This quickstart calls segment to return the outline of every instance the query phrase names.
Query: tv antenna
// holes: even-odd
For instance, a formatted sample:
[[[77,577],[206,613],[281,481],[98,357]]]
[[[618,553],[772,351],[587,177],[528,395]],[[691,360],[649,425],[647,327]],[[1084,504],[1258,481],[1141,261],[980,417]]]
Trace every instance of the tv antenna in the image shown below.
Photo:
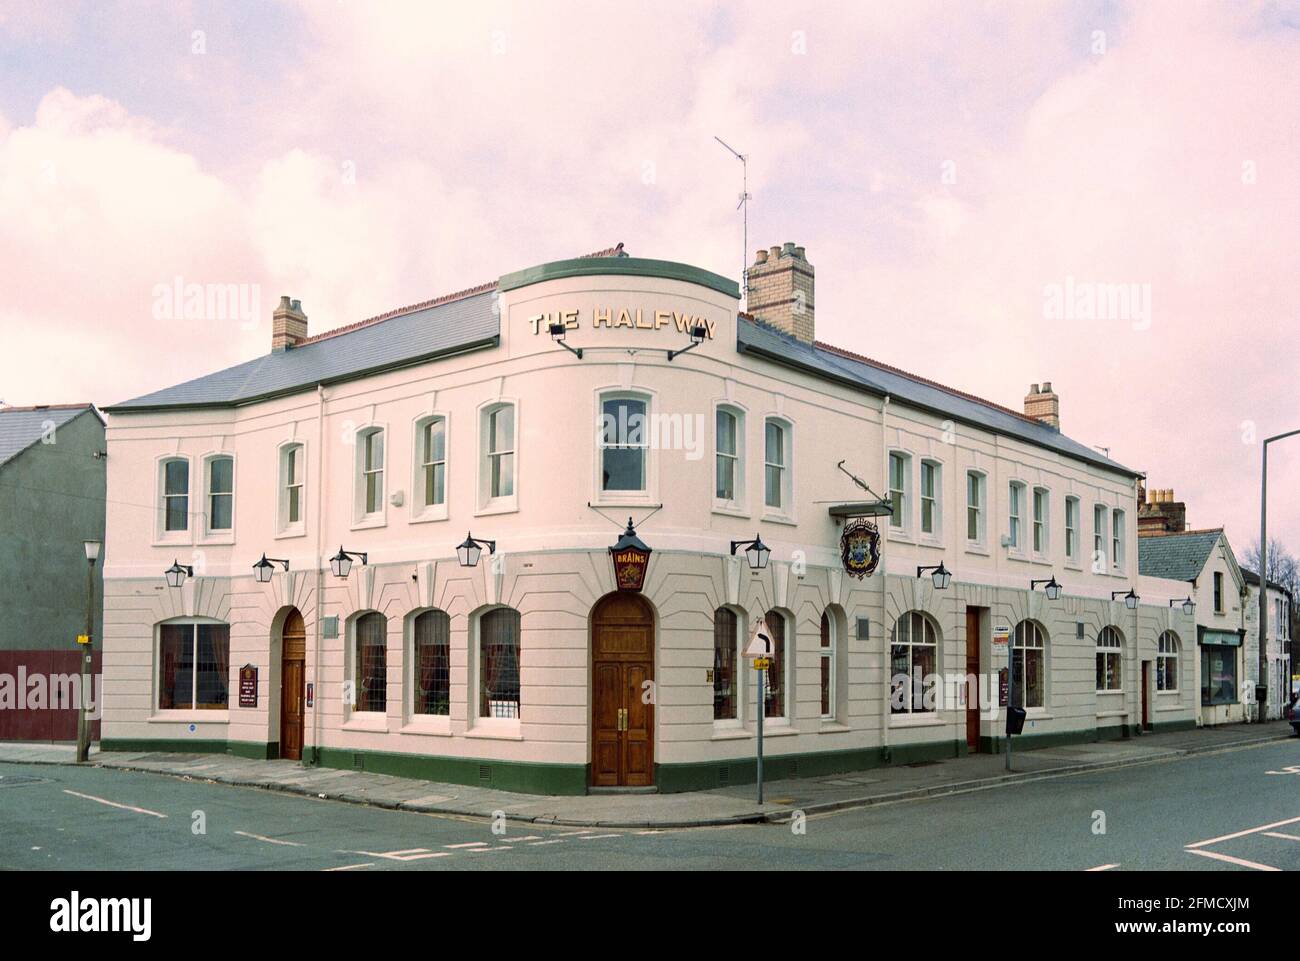
[[[747,297],[748,291],[748,250],[747,227],[747,201],[753,197],[747,190],[747,156],[738,152],[719,137],[715,135],[714,139],[726,149],[742,163],[742,191],[739,195],[739,202],[736,209],[743,211],[742,266],[742,286]]]

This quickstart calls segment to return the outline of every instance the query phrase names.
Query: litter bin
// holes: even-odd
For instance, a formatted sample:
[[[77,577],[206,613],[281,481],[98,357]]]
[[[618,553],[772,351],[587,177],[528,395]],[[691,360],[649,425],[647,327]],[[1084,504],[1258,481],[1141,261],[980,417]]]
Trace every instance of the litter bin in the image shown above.
[[[1007,711],[1006,733],[1009,735],[1018,735],[1022,733],[1023,728],[1026,716],[1026,710],[1020,707],[1010,706]]]

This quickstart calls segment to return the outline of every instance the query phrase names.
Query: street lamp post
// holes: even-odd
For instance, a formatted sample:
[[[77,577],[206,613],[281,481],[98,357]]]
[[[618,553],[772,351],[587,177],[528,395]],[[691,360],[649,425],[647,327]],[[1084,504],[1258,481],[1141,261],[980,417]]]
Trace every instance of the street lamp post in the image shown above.
[[[1259,576],[1260,580],[1259,609],[1259,648],[1258,652],[1259,674],[1256,689],[1256,699],[1259,706],[1259,721],[1264,721],[1266,716],[1268,663],[1267,652],[1267,634],[1268,616],[1267,595],[1268,571],[1267,508],[1268,444],[1300,434],[1300,428],[1267,438],[1263,441],[1262,450],[1261,485],[1261,512]]]
[[[87,598],[85,628],[86,641],[82,645],[82,661],[78,711],[77,750],[77,763],[83,763],[88,760],[91,737],[87,706],[92,663],[93,644],[94,570],[102,544],[98,541],[88,540],[83,542],[87,563]]]

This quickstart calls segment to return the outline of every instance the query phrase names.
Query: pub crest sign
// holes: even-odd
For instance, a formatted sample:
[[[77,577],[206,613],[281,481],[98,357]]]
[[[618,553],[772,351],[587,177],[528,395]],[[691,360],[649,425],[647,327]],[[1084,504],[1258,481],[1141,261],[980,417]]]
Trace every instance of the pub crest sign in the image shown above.
[[[843,528],[840,541],[842,563],[846,572],[859,579],[872,575],[877,568],[880,560],[880,534],[877,525],[872,521],[859,517],[848,521]]]

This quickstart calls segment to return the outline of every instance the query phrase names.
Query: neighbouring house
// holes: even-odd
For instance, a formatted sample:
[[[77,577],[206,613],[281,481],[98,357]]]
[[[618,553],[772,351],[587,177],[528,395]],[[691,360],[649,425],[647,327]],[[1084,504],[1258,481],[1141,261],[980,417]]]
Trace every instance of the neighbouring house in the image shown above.
[[[77,713],[72,678],[80,685],[81,651],[75,639],[85,631],[88,563],[83,542],[105,540],[105,421],[92,404],[0,407],[0,609],[6,615],[0,619],[0,740],[76,740]],[[98,677],[102,646],[102,562],[94,566],[93,673]],[[99,723],[92,724],[92,737],[98,738]]]
[[[218,751],[554,794],[624,786],[676,792],[753,779],[757,717],[763,717],[768,776],[809,776],[1001,749],[1009,699],[1027,711],[1024,746],[1121,737],[1196,724],[1195,621],[1179,607],[1186,585],[1138,575],[1137,473],[1061,432],[1061,397],[1049,383],[1033,384],[1020,407],[1006,407],[815,339],[814,266],[792,242],[759,252],[749,270],[747,311],[737,281],[685,263],[627,257],[621,250],[530,267],[476,287],[310,336],[304,305],[285,296],[273,313],[269,351],[237,367],[107,407],[110,490],[104,749]],[[769,662],[761,688],[744,651],[761,619]]]
[[[1259,597],[1260,589],[1260,575],[1244,567],[1242,571],[1247,587],[1248,594],[1245,610],[1245,635],[1244,656],[1247,685],[1252,691],[1251,697],[1257,703],[1253,693],[1254,686],[1264,684],[1268,686],[1264,720],[1280,720],[1292,697],[1291,616],[1293,601],[1290,591],[1271,579],[1267,586],[1268,617],[1266,647],[1267,666],[1265,681],[1260,681]],[[1260,720],[1257,712],[1254,719]]]
[[[1200,690],[1198,724],[1211,725],[1248,720],[1253,696],[1244,654],[1246,631],[1246,582],[1222,528],[1164,533],[1156,530],[1138,537],[1140,571],[1143,575],[1188,583],[1189,597],[1195,604],[1197,656],[1192,658],[1196,668],[1196,685]]]

